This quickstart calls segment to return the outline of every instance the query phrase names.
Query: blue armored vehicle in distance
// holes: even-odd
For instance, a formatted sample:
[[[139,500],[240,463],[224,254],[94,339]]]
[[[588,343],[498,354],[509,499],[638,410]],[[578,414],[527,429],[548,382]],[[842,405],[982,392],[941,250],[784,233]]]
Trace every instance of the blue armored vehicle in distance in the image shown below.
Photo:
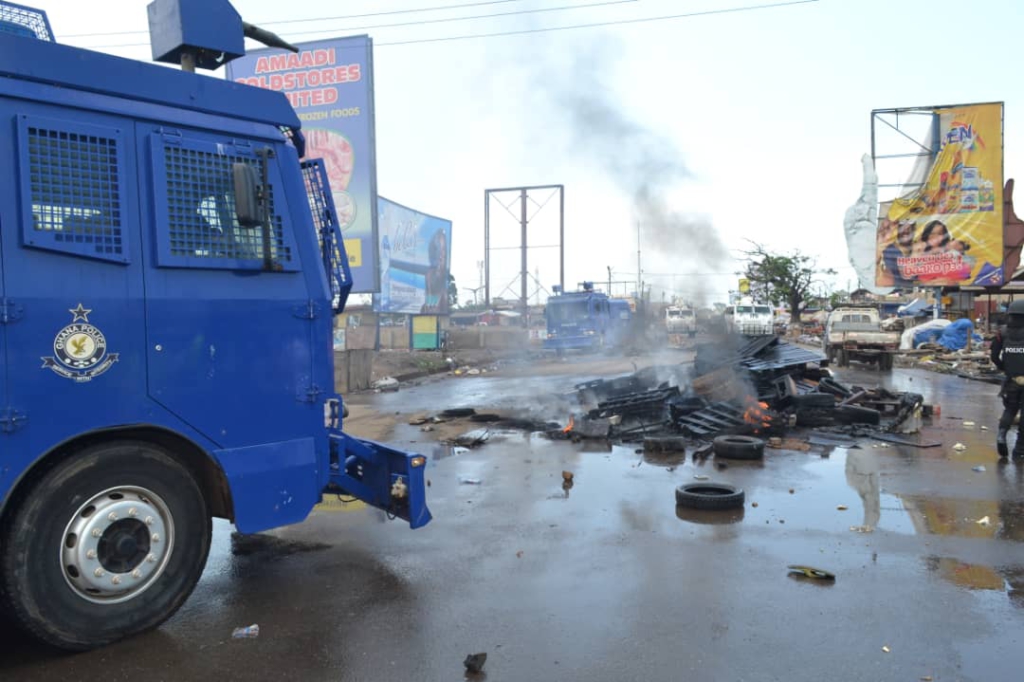
[[[543,348],[561,352],[574,349],[595,349],[620,347],[628,338],[631,330],[632,313],[628,301],[611,298],[606,294],[595,290],[592,282],[583,282],[578,291],[563,293],[558,285],[554,287],[555,295],[549,297],[545,309],[547,335],[543,343]]]

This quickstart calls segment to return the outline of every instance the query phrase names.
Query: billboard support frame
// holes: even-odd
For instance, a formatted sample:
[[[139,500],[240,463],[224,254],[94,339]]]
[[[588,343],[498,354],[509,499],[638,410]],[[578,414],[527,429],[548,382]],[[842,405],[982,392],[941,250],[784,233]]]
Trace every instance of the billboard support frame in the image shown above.
[[[520,299],[519,303],[525,324],[529,304],[528,295],[528,283],[529,277],[527,252],[530,247],[528,243],[528,225],[532,218],[528,215],[527,204],[531,191],[555,190],[559,197],[559,238],[557,246],[559,250],[559,284],[563,292],[565,283],[565,250],[564,246],[565,196],[563,184],[548,184],[484,189],[484,304],[489,308],[491,304],[491,277],[490,256],[492,249],[490,241],[490,208],[492,196],[502,194],[515,193],[519,194],[520,212],[518,219],[520,230],[520,270],[519,276],[520,284]]]

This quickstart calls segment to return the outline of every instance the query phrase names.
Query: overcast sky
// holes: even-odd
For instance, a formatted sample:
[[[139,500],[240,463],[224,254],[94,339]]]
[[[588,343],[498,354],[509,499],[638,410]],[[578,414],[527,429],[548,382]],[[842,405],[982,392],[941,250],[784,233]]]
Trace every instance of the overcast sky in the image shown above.
[[[844,213],[860,193],[862,154],[870,152],[870,111],[875,108],[1005,101],[1005,170],[1010,178],[1021,164],[1024,117],[1020,105],[1018,37],[1024,6],[1019,0],[816,0],[794,5],[567,30],[433,42],[410,41],[640,19],[762,5],[756,0],[501,0],[308,0],[292,3],[234,0],[241,16],[294,42],[369,33],[374,40],[378,189],[384,197],[453,221],[453,272],[461,288],[477,286],[483,251],[483,193],[486,188],[541,184],[566,185],[566,284],[571,288],[585,279],[635,280],[637,267],[637,223],[641,232],[642,266],[657,295],[664,289],[723,302],[741,267],[748,239],[778,250],[799,249],[840,274],[829,282],[844,289],[856,277],[849,266],[842,224]],[[146,0],[36,1],[48,12],[58,41],[149,61]],[[517,296],[518,250],[492,253],[492,295]],[[551,201],[532,219],[530,241],[540,246],[557,243],[557,201]],[[528,267],[548,289],[558,278],[557,249],[531,249]],[[519,227],[500,205],[492,204],[492,241],[497,247],[518,245]],[[351,19],[338,17],[391,11],[400,13]],[[506,14],[453,22],[441,19]],[[447,10],[404,11],[443,6]]]

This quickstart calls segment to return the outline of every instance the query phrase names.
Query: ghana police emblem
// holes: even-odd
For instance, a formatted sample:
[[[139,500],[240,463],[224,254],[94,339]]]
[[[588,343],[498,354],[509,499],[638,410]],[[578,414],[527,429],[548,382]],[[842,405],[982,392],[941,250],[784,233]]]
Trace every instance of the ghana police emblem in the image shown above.
[[[48,368],[58,375],[76,382],[87,382],[107,371],[120,358],[118,353],[108,353],[106,338],[98,328],[89,322],[88,316],[93,310],[85,309],[81,303],[74,309],[68,309],[73,317],[72,322],[57,333],[53,345],[54,356],[42,358],[44,368]]]

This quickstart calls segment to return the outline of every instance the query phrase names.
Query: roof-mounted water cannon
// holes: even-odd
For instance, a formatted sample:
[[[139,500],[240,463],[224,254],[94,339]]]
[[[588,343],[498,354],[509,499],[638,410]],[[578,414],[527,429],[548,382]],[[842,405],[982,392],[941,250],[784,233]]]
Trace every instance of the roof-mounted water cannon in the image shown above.
[[[196,68],[214,70],[245,54],[244,38],[248,37],[269,46],[299,52],[298,48],[288,43],[273,33],[243,21],[229,0],[154,0],[147,6],[153,59],[158,62],[180,64],[184,71],[194,72]]]
[[[54,42],[52,30],[45,11],[5,1],[0,1],[0,32],[50,42]]]

